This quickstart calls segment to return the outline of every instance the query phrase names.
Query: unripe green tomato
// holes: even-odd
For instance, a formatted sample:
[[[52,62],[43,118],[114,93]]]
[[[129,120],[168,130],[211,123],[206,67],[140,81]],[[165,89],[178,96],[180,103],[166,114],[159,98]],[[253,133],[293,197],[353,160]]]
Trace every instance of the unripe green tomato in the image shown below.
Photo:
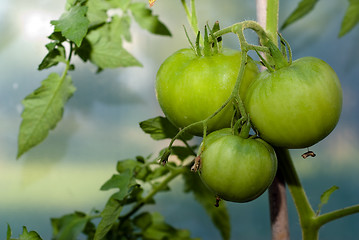
[[[202,146],[200,177],[206,186],[222,199],[234,202],[247,202],[253,200],[261,195],[271,184],[275,176],[277,169],[277,160],[275,152],[271,146],[259,138],[251,139],[246,139],[236,135],[232,135],[230,129],[223,129],[209,134]]]
[[[161,108],[168,120],[177,127],[182,128],[205,119],[217,111],[230,96],[234,87],[239,72],[241,61],[241,52],[236,50],[224,49],[221,53],[210,56],[197,56],[192,49],[181,49],[166,59],[162,64],[158,71],[156,78],[156,95]],[[228,104],[219,114],[209,121],[208,130],[209,132],[230,126],[234,110],[232,104]],[[258,69],[253,60],[249,58],[239,92],[242,97],[244,96],[247,88],[258,74]],[[203,126],[199,125],[188,130],[189,133],[199,136],[203,135]]]
[[[321,60],[313,57],[304,57],[293,62],[290,66],[281,68],[273,72],[265,71],[261,73],[248,89],[245,101],[245,106],[252,123],[262,139],[274,146],[286,148],[305,148],[313,145],[325,138],[335,127],[340,117],[342,105],[342,89],[338,78],[335,72],[328,64]]]

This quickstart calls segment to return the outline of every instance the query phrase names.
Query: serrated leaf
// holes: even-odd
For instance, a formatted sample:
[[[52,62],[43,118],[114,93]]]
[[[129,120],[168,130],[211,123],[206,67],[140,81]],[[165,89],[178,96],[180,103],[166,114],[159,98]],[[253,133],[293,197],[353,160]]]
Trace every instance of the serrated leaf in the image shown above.
[[[159,21],[158,16],[152,14],[152,10],[148,9],[145,3],[132,3],[129,7],[135,20],[142,28],[147,30],[152,33],[162,35],[171,36],[171,33],[163,23]]]
[[[101,220],[96,230],[95,237],[94,235],[94,240],[100,240],[104,239],[104,238],[113,225],[117,220],[121,213],[123,207],[120,201],[116,200],[117,199],[110,198],[101,214],[102,219]]]
[[[74,42],[78,46],[80,46],[82,41],[86,34],[88,30],[89,25],[89,21],[85,15],[88,8],[85,6],[73,6],[69,11],[62,14],[59,20],[54,20],[50,23],[55,26],[55,32],[61,32],[63,36]]]
[[[150,134],[151,138],[155,140],[170,139],[174,138],[179,131],[179,129],[169,122],[167,118],[159,116],[154,118],[153,118],[140,122],[139,124],[141,128],[145,133]],[[184,133],[180,138],[180,139],[189,140],[193,137],[191,135]]]
[[[341,28],[339,33],[339,37],[341,37],[348,33],[349,32],[358,24],[359,20],[359,0],[349,0],[349,5],[347,9],[341,25]]]
[[[315,6],[318,1],[319,0],[302,0],[298,5],[297,7],[285,21],[282,26],[281,29],[283,29],[287,27],[287,26],[291,24],[308,14]]]
[[[20,126],[20,130],[18,140],[18,150],[17,159],[24,153],[44,140],[51,129],[55,128],[56,124],[61,120],[63,113],[65,104],[74,93],[75,89],[69,76],[64,76],[60,77],[57,73],[51,73],[47,79],[43,80],[41,86],[23,100],[24,109],[22,115],[22,122]]]
[[[76,213],[64,215],[60,218],[55,218],[51,219],[51,223],[53,230],[53,238],[57,240],[62,240],[77,239],[91,218],[85,214],[80,212],[74,212]]]
[[[96,64],[100,69],[111,68],[125,67],[134,66],[138,66],[142,67],[142,64],[126,50],[120,45],[117,43],[104,41],[94,46],[93,51],[90,58],[92,62]]]
[[[66,62],[65,49],[63,46],[57,46],[57,48],[53,47],[52,46],[48,44],[47,47],[49,51],[48,53],[44,58],[38,67],[38,70],[42,70],[47,69],[53,66],[55,66],[60,62]]]
[[[110,68],[124,67],[135,66],[142,66],[142,64],[128,52],[122,47],[122,40],[121,35],[115,33],[116,29],[113,29],[112,23],[109,23],[89,33],[87,38],[90,44],[90,50],[91,48],[90,56],[90,60],[95,64],[101,69]]]
[[[131,42],[131,35],[130,30],[131,18],[127,15],[124,14],[124,15],[120,17],[115,15],[112,19],[112,25],[111,29],[112,35],[116,35],[115,34],[119,35],[119,37],[123,37],[127,42]]]
[[[32,231],[28,232],[26,227],[24,225],[23,229],[23,233],[19,236],[19,240],[42,240],[42,239],[39,234],[34,231]]]
[[[328,201],[330,197],[333,192],[339,189],[340,188],[336,186],[332,186],[332,187],[328,189],[322,194],[320,199],[321,201],[319,205],[318,204],[318,209],[316,213],[318,215],[319,215],[321,210],[323,206],[323,205],[327,204]]]
[[[95,25],[106,22],[108,18],[107,11],[107,10],[111,8],[110,4],[106,1],[102,0],[89,0],[91,1],[87,1],[86,5],[88,8],[88,10],[86,14],[87,17],[90,22],[90,25]]]
[[[225,202],[222,201],[219,205],[219,207],[215,207],[215,197],[213,193],[209,191],[207,187],[203,184],[198,174],[189,171],[185,174],[183,174],[185,182],[185,192],[192,192],[196,200],[200,203],[207,213],[211,219],[213,223],[220,232],[221,235],[224,240],[230,239],[230,220],[228,211],[226,207]]]

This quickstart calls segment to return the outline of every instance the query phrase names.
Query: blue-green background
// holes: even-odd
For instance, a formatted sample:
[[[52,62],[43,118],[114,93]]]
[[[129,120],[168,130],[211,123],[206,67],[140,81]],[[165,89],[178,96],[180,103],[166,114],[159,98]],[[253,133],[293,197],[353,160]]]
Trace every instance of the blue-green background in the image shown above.
[[[22,109],[21,100],[39,86],[41,81],[52,71],[37,72],[37,67],[46,53],[45,45],[48,41],[46,37],[54,30],[48,22],[58,18],[64,9],[65,1],[35,0],[1,0],[0,9],[0,171],[0,239],[5,239],[7,223],[12,227],[14,237],[18,236],[24,225],[30,230],[35,230],[45,239],[51,239],[50,217],[57,217],[77,210],[88,212],[93,208],[101,209],[111,193],[98,191],[100,187],[115,171],[115,165],[118,160],[157,152],[169,142],[154,142],[139,129],[138,122],[162,114],[156,101],[153,84],[156,72],[161,62],[175,50],[188,46],[182,26],[187,24],[185,15],[179,0],[158,0],[153,10],[174,34],[171,38],[154,36],[140,29],[135,23],[132,27],[133,41],[125,45],[143,64],[144,68],[134,68],[110,70],[97,74],[95,66],[74,60],[77,68],[71,75],[77,90],[66,106],[63,119],[43,143],[16,160],[18,130],[21,120],[20,116]],[[359,203],[359,97],[359,63],[358,58],[359,26],[342,38],[337,38],[342,18],[349,1],[326,0],[318,2],[313,13],[281,32],[291,45],[294,59],[310,55],[323,59],[331,65],[341,80],[344,96],[342,116],[337,127],[329,137],[310,149],[317,153],[317,157],[304,160],[299,156],[306,150],[292,151],[293,159],[313,207],[318,205],[321,193],[334,184],[341,188],[332,195],[329,203],[323,207],[323,212]],[[205,239],[220,239],[220,236],[199,204],[194,201],[191,195],[182,193],[180,179],[173,182],[172,191],[157,196],[158,204],[150,209],[162,212],[168,222],[177,227],[190,229],[193,237]],[[270,232],[267,193],[256,200],[245,204],[228,203],[232,224],[232,239],[270,239]],[[255,19],[255,0],[233,1],[197,0],[199,21],[201,25],[219,20],[222,26],[228,26],[236,22]],[[359,213],[328,224],[320,232],[320,239],[359,239]],[[292,239],[301,239],[298,219],[291,199],[288,194],[289,214]],[[297,5],[298,1],[281,1],[279,18],[281,23]],[[239,48],[235,36],[225,37],[225,46]],[[60,66],[51,70],[60,73],[64,67]]]

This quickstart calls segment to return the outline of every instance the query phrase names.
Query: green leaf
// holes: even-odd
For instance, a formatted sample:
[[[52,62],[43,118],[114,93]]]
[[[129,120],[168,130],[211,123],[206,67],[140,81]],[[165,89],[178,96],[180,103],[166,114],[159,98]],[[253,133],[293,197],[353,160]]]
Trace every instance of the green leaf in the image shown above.
[[[140,122],[140,126],[143,131],[151,136],[154,140],[171,139],[175,137],[179,131],[180,130],[167,120],[169,119],[159,116],[154,118],[153,118]],[[189,140],[192,138],[192,135],[184,133],[180,138],[180,139]]]
[[[64,75],[61,77],[56,73],[52,73],[44,80],[39,88],[25,98],[22,102],[24,106],[24,110],[22,114],[22,122],[20,127],[20,131],[18,139],[18,150],[17,159],[24,153],[44,140],[47,136],[50,130],[54,128],[61,119],[63,114],[64,106],[67,101],[73,94],[75,90],[70,77]]]
[[[281,29],[283,29],[287,27],[287,26],[291,24],[308,14],[315,6],[318,1],[319,0],[302,0],[298,5],[297,7],[285,21],[282,26]]]
[[[192,192],[195,198],[203,207],[211,219],[213,223],[217,228],[220,232],[223,239],[226,240],[230,239],[230,220],[228,211],[226,207],[225,202],[220,202],[219,207],[215,207],[215,196],[202,182],[198,174],[189,171],[184,175],[185,185],[185,192]]]
[[[186,230],[177,229],[170,225],[165,222],[163,216],[159,213],[155,212],[151,213],[145,212],[138,216],[134,219],[134,223],[141,229],[142,239],[161,240],[165,239],[182,240],[188,240],[192,239],[190,236],[190,231]]]
[[[64,47],[60,45],[58,46],[53,46],[48,44],[47,47],[49,51],[38,67],[38,70],[42,70],[55,66],[60,62],[66,62],[65,49]]]
[[[85,16],[88,8],[85,6],[73,6],[69,11],[62,14],[59,20],[54,20],[50,23],[55,26],[55,32],[61,32],[63,36],[74,42],[78,46],[80,46],[82,41],[86,34],[88,30],[89,25],[89,21]]]
[[[133,66],[142,66],[142,64],[126,50],[120,45],[114,42],[102,41],[94,47],[91,56],[91,61],[95,64],[101,69],[110,68],[126,67]]]
[[[346,12],[342,22],[341,27],[339,34],[339,37],[341,37],[348,33],[350,31],[358,24],[359,20],[359,0],[349,0],[349,5]]]
[[[6,237],[7,235],[6,240],[11,240],[12,233],[11,228],[9,224],[7,224],[7,232]]]
[[[53,228],[53,238],[57,240],[66,240],[77,239],[78,237],[85,228],[86,224],[90,221],[91,218],[85,214],[80,212],[75,212],[75,213],[62,216],[61,218],[55,218],[51,219],[51,224]]]
[[[318,204],[318,209],[316,213],[318,215],[319,215],[321,210],[324,204],[325,205],[327,203],[330,197],[333,192],[339,189],[340,188],[336,186],[332,186],[332,187],[328,189],[322,194],[320,199],[321,201],[319,205]]]
[[[137,167],[142,165],[142,163],[137,161],[133,159],[126,159],[124,160],[118,161],[117,166],[116,168],[119,173],[122,173],[126,171],[126,170],[130,170],[132,172]]]
[[[87,39],[90,44],[90,60],[95,64],[101,69],[110,68],[124,67],[135,66],[142,66],[141,63],[122,47],[122,35],[117,33],[116,22],[111,22],[97,29],[92,31],[88,34]]]
[[[129,6],[131,2],[131,0],[107,0],[109,4],[110,4],[112,8],[121,8],[122,10],[126,10]]]
[[[158,16],[152,15],[152,10],[148,9],[145,3],[132,3],[129,7],[135,20],[142,28],[147,30],[152,33],[162,35],[171,36],[171,33],[163,23],[159,21]]]
[[[111,27],[113,34],[116,34],[120,36],[118,37],[123,37],[127,42],[131,42],[131,35],[130,31],[131,19],[128,15],[124,15],[121,17],[115,15],[112,19],[112,27]]]
[[[102,0],[91,0],[87,1],[86,5],[88,8],[86,15],[90,23],[90,25],[97,25],[106,22],[108,18],[107,11],[107,10],[111,8],[110,4],[106,1]]]
[[[192,150],[198,146],[193,146],[193,149],[192,149],[187,148],[189,147],[174,146],[170,149],[172,149],[172,155],[176,155],[179,159],[183,161],[184,160],[191,156],[195,156],[194,150]]]
[[[42,239],[39,235],[39,234],[34,231],[30,231],[29,233],[24,225],[23,229],[23,233],[19,236],[19,240],[42,240]]]
[[[102,240],[110,230],[119,217],[123,207],[120,201],[117,200],[113,198],[110,198],[101,214],[102,219],[101,220],[96,230],[95,237],[94,235],[94,240]]]

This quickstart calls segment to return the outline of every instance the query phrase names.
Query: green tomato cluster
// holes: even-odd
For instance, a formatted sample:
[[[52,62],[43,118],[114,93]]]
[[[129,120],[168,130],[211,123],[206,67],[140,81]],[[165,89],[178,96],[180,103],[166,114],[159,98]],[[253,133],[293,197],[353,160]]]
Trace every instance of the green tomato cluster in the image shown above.
[[[277,159],[273,147],[290,148],[303,148],[311,146],[322,140],[335,128],[340,116],[342,104],[342,90],[337,76],[331,67],[322,60],[312,57],[305,57],[279,69],[259,73],[256,65],[250,57],[245,67],[245,71],[239,90],[239,95],[243,101],[253,127],[259,135],[254,138],[243,137],[229,128],[233,120],[234,114],[234,107],[230,103],[214,117],[209,120],[207,129],[209,134],[203,141],[200,148],[200,176],[205,185],[219,197],[228,201],[241,202],[246,202],[254,199],[261,195],[271,184],[277,171]],[[164,61],[157,74],[156,83],[156,94],[160,105],[165,115],[175,126],[182,128],[204,120],[213,115],[231,95],[239,72],[241,61],[241,53],[235,50],[225,49],[221,52],[208,56],[199,56],[191,49],[183,49],[178,51]],[[190,134],[199,136],[203,135],[203,125],[199,124],[187,130]]]

